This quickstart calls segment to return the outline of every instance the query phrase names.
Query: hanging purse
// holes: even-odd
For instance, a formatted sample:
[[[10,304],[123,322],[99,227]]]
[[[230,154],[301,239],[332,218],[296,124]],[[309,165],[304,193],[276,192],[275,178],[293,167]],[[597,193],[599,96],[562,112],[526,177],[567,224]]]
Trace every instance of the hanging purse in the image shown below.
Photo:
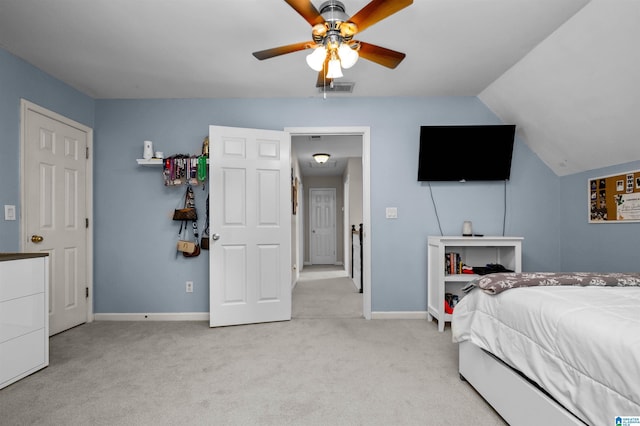
[[[197,222],[197,213],[195,205],[195,196],[192,187],[188,185],[185,195],[184,208],[175,210],[173,219],[182,221],[178,235],[183,237],[177,242],[177,252],[182,252],[184,257],[197,257],[200,253],[200,247],[198,239]],[[194,236],[194,241],[190,241],[187,236],[188,230],[188,221],[192,221],[192,225]],[[185,212],[185,215],[179,214],[176,218],[176,212]]]
[[[177,244],[177,250],[184,253],[192,253],[196,251],[196,245],[194,242],[185,240],[179,240]]]
[[[174,212],[173,216],[173,220],[182,221],[192,220],[193,221],[197,220],[197,212],[195,208],[183,208],[181,209],[175,209]]]
[[[186,257],[196,257],[200,254],[201,250],[199,244],[195,243],[190,243],[193,244],[194,244],[194,248],[192,252],[188,253],[189,252],[183,252],[183,256]]]
[[[194,238],[194,247],[192,252],[188,252],[184,251],[182,253],[184,257],[197,257],[200,253],[201,250],[198,238],[197,221],[193,221],[192,223]],[[187,227],[185,225],[185,232],[186,234],[186,229]]]
[[[183,208],[179,208],[174,210],[173,217],[172,219],[178,221],[193,221],[197,220],[197,212],[195,207],[194,198],[193,190],[191,186],[188,186],[185,193],[184,206]]]

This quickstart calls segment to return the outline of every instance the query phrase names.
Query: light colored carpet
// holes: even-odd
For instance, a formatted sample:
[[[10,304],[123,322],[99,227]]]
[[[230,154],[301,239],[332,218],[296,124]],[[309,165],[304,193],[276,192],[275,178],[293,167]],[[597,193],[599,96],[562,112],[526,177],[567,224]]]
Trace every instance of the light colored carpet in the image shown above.
[[[363,296],[345,271],[337,266],[314,265],[312,266],[305,266],[295,287],[292,296],[292,318],[363,318],[362,304]]]
[[[291,321],[209,329],[207,322],[96,322],[83,325],[50,338],[50,366],[0,391],[0,425],[422,425],[502,425],[506,424],[457,373],[457,346],[451,342],[450,330],[439,334],[436,324],[421,320],[365,320],[361,318],[295,318]]]

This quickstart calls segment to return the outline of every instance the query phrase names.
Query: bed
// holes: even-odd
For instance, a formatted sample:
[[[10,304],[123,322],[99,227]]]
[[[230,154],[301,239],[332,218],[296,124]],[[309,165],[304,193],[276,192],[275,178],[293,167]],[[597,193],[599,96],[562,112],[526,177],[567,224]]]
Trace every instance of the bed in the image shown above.
[[[459,344],[459,372],[501,415],[510,425],[562,425],[566,424],[617,425],[616,417],[627,418],[634,422],[625,424],[640,424],[640,274],[550,273],[497,273],[476,278],[465,287],[466,294],[455,307],[452,319],[452,339]]]

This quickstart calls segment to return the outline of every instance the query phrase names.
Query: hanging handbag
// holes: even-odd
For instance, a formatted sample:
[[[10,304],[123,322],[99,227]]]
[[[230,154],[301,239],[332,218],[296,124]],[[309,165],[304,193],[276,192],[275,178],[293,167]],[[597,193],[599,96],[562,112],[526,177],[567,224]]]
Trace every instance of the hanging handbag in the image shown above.
[[[198,236],[197,221],[193,221],[192,224],[193,231],[194,237],[194,243],[191,243],[195,246],[192,252],[188,252],[184,251],[182,253],[184,257],[197,257],[200,253],[201,250],[200,245],[198,240]],[[186,229],[187,228],[185,225],[185,233],[187,232]]]
[[[184,257],[196,257],[200,254],[201,250],[199,244],[195,243],[191,243],[194,244],[194,249],[191,253],[185,252],[182,253]]]
[[[188,185],[185,195],[184,208],[174,210],[174,220],[180,220],[182,221],[178,235],[183,237],[177,242],[177,252],[182,252],[184,257],[197,257],[200,253],[200,247],[198,239],[197,222],[197,213],[195,205],[195,196],[192,187]],[[187,236],[188,230],[188,221],[192,221],[192,227],[194,235],[194,241],[190,241]],[[184,211],[193,212],[183,216],[177,216],[182,219],[176,219],[175,211]]]
[[[177,250],[184,253],[192,253],[196,251],[196,245],[194,242],[185,240],[179,240],[177,244]]]
[[[195,205],[192,201],[194,198],[193,189],[189,185],[185,193],[184,206],[185,207],[181,208],[175,209],[173,215],[173,220],[180,221],[187,221],[191,220],[193,221],[197,220],[197,213]]]
[[[184,208],[180,209],[175,209],[174,212],[173,216],[173,220],[182,221],[193,220],[197,220],[197,212],[195,208]]]

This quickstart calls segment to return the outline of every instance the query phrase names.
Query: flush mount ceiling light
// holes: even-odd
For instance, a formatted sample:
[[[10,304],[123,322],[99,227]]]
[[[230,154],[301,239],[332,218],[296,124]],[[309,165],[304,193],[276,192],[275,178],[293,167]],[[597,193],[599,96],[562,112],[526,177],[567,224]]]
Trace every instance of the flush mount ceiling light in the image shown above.
[[[330,155],[325,153],[315,153],[317,154],[313,154],[313,157],[317,163],[322,164],[324,164],[330,157]]]
[[[413,0],[373,0],[351,17],[346,14],[344,4],[336,0],[329,0],[321,4],[319,12],[309,0],[284,0],[294,9],[312,26],[312,41],[302,42],[259,51],[252,54],[258,59],[262,60],[285,54],[307,49],[314,49],[306,58],[307,63],[314,71],[318,71],[317,87],[330,85],[333,79],[343,77],[342,69],[351,68],[357,61],[361,57],[389,68],[395,68],[404,58],[406,54],[353,39],[354,35],[412,4]]]

